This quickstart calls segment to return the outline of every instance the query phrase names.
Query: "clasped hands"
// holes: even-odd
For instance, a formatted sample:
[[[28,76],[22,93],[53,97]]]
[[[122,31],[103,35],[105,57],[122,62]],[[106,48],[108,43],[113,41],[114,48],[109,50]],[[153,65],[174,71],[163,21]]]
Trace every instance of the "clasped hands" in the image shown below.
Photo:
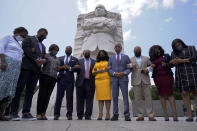
[[[142,69],[141,72],[147,74],[149,73],[149,71],[146,67],[146,69]],[[137,64],[132,64],[132,68],[137,68]],[[128,63],[127,68],[131,68],[130,63],[129,65]]]
[[[103,73],[109,71],[111,68],[111,66],[106,67],[104,70],[100,70],[94,69],[95,72],[99,73]]]
[[[68,65],[64,65],[60,67],[60,70],[70,70],[72,68]],[[75,65],[72,67],[79,69],[81,68],[80,65]]]
[[[42,67],[40,66],[44,63],[44,59],[40,58],[39,58],[35,61],[37,66],[40,67]]]
[[[115,71],[114,76],[118,78],[122,78],[125,74],[125,72],[116,72]]]
[[[169,62],[170,64],[177,65],[183,63],[188,63],[189,61],[189,59],[183,59],[179,58],[175,58]]]

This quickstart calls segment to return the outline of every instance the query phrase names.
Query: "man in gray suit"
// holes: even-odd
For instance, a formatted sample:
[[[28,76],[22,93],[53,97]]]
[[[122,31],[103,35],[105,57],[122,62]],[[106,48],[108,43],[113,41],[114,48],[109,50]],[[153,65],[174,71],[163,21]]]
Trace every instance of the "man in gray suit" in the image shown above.
[[[138,46],[137,45],[134,49],[134,52],[135,56],[131,58],[131,63],[128,68],[132,68],[131,83],[133,87],[134,95],[136,101],[136,105],[138,114],[138,119],[137,117],[136,121],[144,121],[143,110],[142,105],[143,107],[142,98],[142,91],[144,94],[146,106],[146,111],[149,117],[149,121],[156,121],[156,119],[154,117],[153,110],[151,93],[150,88],[151,83],[150,82],[149,72],[150,68],[149,67],[151,64],[151,62],[148,57],[144,56],[141,56],[141,48]]]
[[[109,72],[111,76],[112,94],[113,102],[113,118],[112,116],[111,120],[114,121],[118,120],[119,115],[118,110],[118,105],[119,87],[120,87],[122,93],[124,104],[124,109],[125,121],[131,121],[130,117],[129,108],[128,91],[128,85],[129,79],[128,81],[128,76],[130,72],[130,69],[127,69],[127,64],[131,63],[130,62],[130,60],[128,56],[121,53],[122,48],[121,44],[116,44],[114,50],[115,48],[116,54],[110,57],[109,60],[108,66],[112,69],[109,70]]]

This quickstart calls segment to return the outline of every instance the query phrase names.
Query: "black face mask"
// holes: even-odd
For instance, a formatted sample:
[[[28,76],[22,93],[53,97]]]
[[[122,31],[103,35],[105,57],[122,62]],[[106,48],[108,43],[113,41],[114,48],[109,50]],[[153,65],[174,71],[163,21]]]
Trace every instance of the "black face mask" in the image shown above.
[[[56,50],[51,50],[50,53],[52,56],[57,56],[55,55],[59,52]]]
[[[161,53],[157,53],[156,56],[159,57],[161,56]]]
[[[135,52],[135,56],[138,57],[142,56],[141,55],[141,52]]]
[[[39,42],[42,42],[46,37],[47,36],[41,35],[37,37]]]
[[[72,52],[66,52],[66,55],[69,56],[70,56]]]
[[[101,56],[103,57],[100,57],[100,60],[105,60],[105,56]]]
[[[90,57],[90,54],[89,53],[85,53],[84,57],[87,59],[91,58]]]

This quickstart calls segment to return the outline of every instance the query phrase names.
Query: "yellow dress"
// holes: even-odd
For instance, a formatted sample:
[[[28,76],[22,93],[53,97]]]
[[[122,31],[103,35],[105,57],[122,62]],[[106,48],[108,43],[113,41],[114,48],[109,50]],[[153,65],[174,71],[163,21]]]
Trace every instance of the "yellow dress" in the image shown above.
[[[95,79],[96,95],[96,100],[110,100],[112,99],[111,94],[111,87],[110,76],[108,72],[103,72],[105,73],[100,73],[96,74]],[[99,70],[103,70],[108,66],[108,62],[106,61],[99,61],[101,62],[96,62],[92,71],[93,74],[95,69],[98,71]]]

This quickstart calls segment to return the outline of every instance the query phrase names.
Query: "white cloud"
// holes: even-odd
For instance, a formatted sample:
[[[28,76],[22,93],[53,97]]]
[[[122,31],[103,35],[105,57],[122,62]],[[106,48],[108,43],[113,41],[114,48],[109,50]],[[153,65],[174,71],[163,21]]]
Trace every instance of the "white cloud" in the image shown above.
[[[152,3],[147,7],[152,8],[156,8],[160,5],[159,4],[158,0],[153,0]]]
[[[162,7],[169,8],[173,8],[174,6],[174,0],[163,0],[162,5],[164,6]]]
[[[181,2],[186,3],[189,1],[187,0],[180,0]]]
[[[126,30],[128,31],[123,32],[123,37],[124,41],[126,41],[130,38],[131,34],[131,30]]]
[[[164,22],[168,23],[172,21],[173,20],[172,17],[170,17],[165,19],[164,18]]]
[[[116,10],[120,13],[121,13],[123,21],[124,20],[130,20],[134,17],[139,16],[142,12],[144,8],[157,8],[159,5],[159,0],[85,0],[85,2],[82,0],[78,0],[77,2],[78,8],[81,13],[86,13],[92,11],[94,11],[95,7],[99,4],[103,4],[106,8],[106,9],[110,11],[111,10]]]
[[[124,41],[127,41],[131,39],[131,40],[135,40],[136,38],[136,36],[132,34],[132,31],[130,29],[124,32],[123,33],[123,37]]]

